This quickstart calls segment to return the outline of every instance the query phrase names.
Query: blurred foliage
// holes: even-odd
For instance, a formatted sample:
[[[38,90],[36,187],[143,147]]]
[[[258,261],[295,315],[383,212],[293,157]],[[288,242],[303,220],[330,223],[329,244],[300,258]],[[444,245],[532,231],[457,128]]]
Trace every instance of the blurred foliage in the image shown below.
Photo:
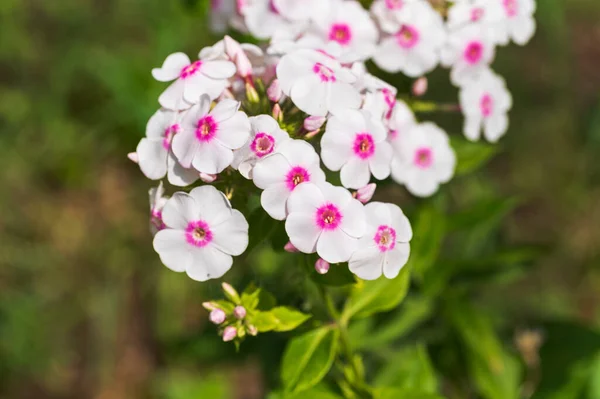
[[[286,344],[301,333],[267,333],[246,341],[239,352],[221,342],[200,303],[220,296],[219,282],[198,284],[161,266],[150,245],[145,192],[151,185],[123,155],[135,148],[163,86],[153,81],[148,71],[178,49],[192,55],[218,38],[208,32],[205,16],[208,1],[108,0],[0,1],[0,187],[0,398],[263,398],[270,390],[283,387],[278,374]],[[397,185],[383,185],[376,198],[396,202],[408,212],[415,230],[410,267],[415,281],[411,289],[395,280],[357,288],[368,293],[351,301],[346,314],[365,316],[374,309],[387,311],[368,318],[353,318],[349,327],[350,343],[364,354],[363,371],[378,386],[377,398],[435,398],[440,391],[450,398],[600,399],[600,162],[600,3],[596,0],[538,0],[538,34],[528,47],[499,50],[495,68],[504,75],[515,100],[509,132],[500,146],[483,150],[460,139],[461,118],[456,114],[427,115],[449,130],[462,158],[461,173],[443,192],[429,201],[414,201]],[[281,231],[273,230],[269,242],[255,243],[256,247],[226,278],[238,288],[253,281],[276,296],[279,303],[326,318],[315,284],[305,278],[307,268],[294,255],[281,252]],[[456,101],[456,90],[450,86],[445,70],[431,74],[429,100]],[[345,388],[319,384],[308,391],[287,397],[336,398]],[[402,304],[391,310],[367,294],[379,284],[391,285],[386,293]],[[342,274],[334,279],[341,297],[348,294]],[[411,81],[385,75],[404,91]],[[326,330],[320,342],[325,343],[334,330]],[[298,385],[303,381],[293,378],[285,383]],[[284,398],[275,392],[269,398]]]

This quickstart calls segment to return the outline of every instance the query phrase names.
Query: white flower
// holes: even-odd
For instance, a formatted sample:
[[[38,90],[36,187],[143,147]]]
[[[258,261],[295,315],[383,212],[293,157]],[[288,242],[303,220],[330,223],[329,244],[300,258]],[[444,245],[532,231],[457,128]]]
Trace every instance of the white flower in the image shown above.
[[[371,7],[371,12],[376,19],[383,31],[389,33],[393,33],[397,32],[401,25],[400,21],[398,20],[397,13],[401,11],[407,12],[406,9],[409,4],[417,2],[422,0],[376,0]]]
[[[302,140],[288,140],[280,145],[277,152],[257,162],[253,170],[253,179],[256,186],[264,190],[261,195],[261,205],[270,216],[278,220],[284,220],[287,215],[286,205],[289,197],[299,184],[304,182],[321,183],[325,181],[325,174],[320,168],[319,158],[313,146]]]
[[[452,68],[450,76],[453,84],[459,86],[469,79],[476,77],[488,68],[495,55],[495,46],[493,41],[490,36],[489,30],[485,29],[478,25],[470,25],[462,29],[453,32],[449,35],[445,46],[442,50],[441,59],[443,65]]]
[[[212,186],[202,186],[194,189],[188,194],[181,192],[175,193],[163,208],[162,215],[166,228],[158,232],[153,241],[154,249],[159,255],[163,264],[173,271],[180,272],[186,272],[190,278],[199,281],[205,281],[223,276],[231,267],[233,261],[231,257],[241,255],[248,246],[248,223],[240,212],[232,208],[229,202],[224,195]]]
[[[409,106],[403,101],[397,100],[393,109],[392,114],[387,123],[388,131],[388,140],[394,148],[397,146],[396,142],[402,134],[415,126],[417,122],[413,113]]]
[[[289,96],[298,108],[310,115],[319,116],[326,116],[327,112],[335,113],[346,109],[357,109],[361,103],[360,93],[351,85],[356,79],[349,69],[342,67],[340,63],[328,55],[316,50],[302,49],[283,56],[277,67],[277,77],[284,93]]]
[[[245,23],[250,33],[259,39],[270,39],[276,32],[280,30],[284,31],[292,28],[292,23],[283,17],[275,5],[273,0],[253,0],[245,3],[241,6],[240,10],[244,18]]]
[[[282,130],[276,120],[267,115],[261,115],[249,118],[251,126],[251,132],[250,139],[238,150],[234,152],[234,158],[231,166],[236,169],[247,179],[252,179],[252,170],[257,161],[278,150],[279,146],[284,142],[290,139],[288,133]]]
[[[354,199],[348,190],[325,183],[318,185],[311,183],[303,183],[296,188],[288,200],[288,209],[289,213],[285,225],[286,231],[292,244],[301,251],[305,253],[312,253],[317,252],[319,256],[329,263],[347,262],[355,249],[359,238],[365,234],[366,222],[364,207],[358,200]]]
[[[178,121],[178,112],[161,109],[156,112],[150,119],[146,128],[146,138],[143,138],[138,145],[136,151],[140,168],[144,175],[150,179],[155,180],[161,179],[167,174],[169,183],[176,186],[186,186],[196,181],[199,177],[198,173],[193,169],[185,168],[178,163],[171,149],[173,137],[181,131],[181,127]]]
[[[391,116],[396,103],[396,89],[383,88],[379,90],[367,92],[364,97],[362,109],[369,111],[373,116],[381,120],[388,120]]]
[[[161,180],[158,187],[152,188],[149,191],[150,215],[150,232],[154,235],[159,231],[165,228],[165,225],[162,219],[162,210],[166,203],[169,198],[164,196],[164,186]]]
[[[317,16],[327,11],[330,6],[330,0],[304,0],[300,1],[296,0],[271,0],[273,8],[277,10],[278,13],[288,20],[305,22],[313,19]]]
[[[236,67],[236,74],[243,78],[252,75],[258,75],[264,72],[264,66],[254,65],[250,59],[261,60],[264,56],[262,49],[254,44],[244,43],[240,44],[229,36],[226,35],[223,39],[212,46],[203,48],[199,54],[199,59],[208,61],[217,60],[227,60],[233,62]]]
[[[360,91],[375,92],[381,90],[386,89],[394,93],[394,98],[396,93],[396,88],[388,83],[377,77],[369,73],[367,69],[365,64],[361,62],[354,62],[351,67],[351,72],[355,75],[356,79],[354,86]]]
[[[472,24],[483,24],[485,28],[489,28],[490,24],[497,22],[502,13],[502,7],[501,0],[490,1],[488,0],[458,0],[448,8],[448,12],[447,27],[451,30],[456,30],[461,29]]]
[[[479,140],[483,128],[485,138],[491,142],[496,142],[506,131],[508,127],[508,118],[507,113],[512,105],[512,98],[506,87],[504,79],[494,73],[490,69],[480,75],[479,78],[468,82],[461,88],[460,95],[460,105],[465,118],[464,132],[466,137],[470,140]]]
[[[374,62],[380,67],[386,71],[395,73],[400,71],[411,77],[418,77],[434,69],[439,64],[439,52],[444,43],[446,36],[445,29],[442,17],[426,2],[409,3],[394,13],[400,24],[397,30],[390,36],[383,39],[373,57]]]
[[[307,36],[315,36],[325,41],[334,42],[338,43],[342,47],[342,52],[338,59],[344,63],[351,63],[357,61],[369,59],[375,49],[378,38],[378,31],[368,12],[364,9],[360,3],[356,1],[330,0],[331,3],[327,10],[314,13],[314,23],[309,29]]]
[[[174,53],[167,57],[161,68],[154,68],[151,73],[155,79],[162,82],[167,82],[175,80],[159,97],[159,102],[163,107],[174,110],[184,110],[197,102],[201,95],[206,94],[213,100],[217,98],[229,84],[228,79],[235,74],[236,68],[233,63],[223,60],[199,60],[192,63],[187,55],[183,53]]]
[[[335,115],[329,119],[326,129],[321,141],[321,155],[323,162],[327,168],[333,171],[341,170],[341,182],[344,187],[358,189],[368,184],[371,174],[379,180],[387,178],[390,174],[390,167],[392,156],[392,148],[386,140],[386,131],[381,121],[373,118],[369,112],[349,110]]]
[[[211,174],[217,174],[221,172],[233,162],[233,151],[243,146],[250,134],[250,123],[245,113],[238,111],[240,103],[229,99],[222,100],[209,112],[211,101],[205,94],[199,102],[188,111],[182,121],[182,131],[174,136],[172,148],[175,155],[184,167],[192,166],[200,172]]]
[[[497,22],[490,25],[495,39],[501,44],[508,44],[510,38],[519,45],[525,45],[531,38],[535,32],[536,27],[536,23],[533,15],[536,8],[535,0],[501,0],[502,8],[501,12],[497,14],[499,17]]]
[[[397,182],[405,185],[412,194],[421,197],[432,196],[438,189],[440,183],[448,182],[453,176],[456,163],[456,156],[450,145],[448,137],[445,132],[432,122],[426,122],[415,126],[399,135],[394,144],[395,151],[391,166],[393,179]]]
[[[358,242],[357,249],[352,255],[349,261],[349,269],[360,278],[366,280],[375,280],[383,274],[386,278],[391,279],[397,277],[403,266],[407,263],[410,253],[410,241],[412,237],[412,231],[410,223],[398,205],[376,202],[365,205],[367,226],[365,235]]]

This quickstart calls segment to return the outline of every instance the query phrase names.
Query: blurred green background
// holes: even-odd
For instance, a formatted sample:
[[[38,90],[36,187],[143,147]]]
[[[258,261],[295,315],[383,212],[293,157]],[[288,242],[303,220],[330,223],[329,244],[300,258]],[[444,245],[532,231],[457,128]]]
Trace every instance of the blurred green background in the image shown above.
[[[134,150],[164,86],[152,80],[149,69],[160,65],[167,54],[181,50],[193,55],[217,39],[207,29],[204,0],[0,0],[0,307],[0,398],[165,398],[169,399],[220,398],[251,399],[264,397],[266,387],[277,383],[275,375],[260,364],[276,365],[285,341],[274,334],[245,342],[239,354],[218,339],[201,306],[203,300],[221,296],[217,283],[200,284],[164,268],[152,250],[148,227],[147,190],[152,185],[124,155]],[[494,68],[505,77],[514,97],[510,131],[501,143],[501,152],[482,172],[459,178],[446,188],[457,203],[471,204],[490,194],[518,197],[518,206],[499,219],[498,235],[504,242],[543,246],[543,254],[528,271],[502,284],[490,284],[476,300],[491,314],[511,320],[511,325],[535,329],[543,318],[566,319],[592,330],[600,328],[600,31],[600,2],[596,0],[538,0],[538,33],[527,47],[500,48]],[[276,265],[267,252],[257,254],[255,264],[226,278],[239,285],[253,278],[282,298],[294,298],[293,283],[278,285]],[[582,340],[571,329],[557,339],[565,384],[572,384],[581,368],[581,359],[594,351],[577,349]],[[427,99],[455,100],[457,91],[449,86],[447,71],[433,74]],[[411,201],[400,188],[389,188],[379,194],[402,204]],[[461,132],[459,115],[437,118],[454,134]],[[600,381],[600,363],[589,369]],[[513,330],[506,335],[509,346]]]

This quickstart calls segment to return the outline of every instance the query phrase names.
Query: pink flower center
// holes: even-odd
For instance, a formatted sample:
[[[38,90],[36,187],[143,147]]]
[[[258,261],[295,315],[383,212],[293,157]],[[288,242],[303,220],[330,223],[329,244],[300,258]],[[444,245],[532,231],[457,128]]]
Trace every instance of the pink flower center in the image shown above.
[[[484,48],[482,43],[478,41],[471,41],[466,47],[464,53],[464,57],[467,62],[472,65],[478,63],[482,59],[483,55],[483,50]]]
[[[335,82],[336,80],[335,74],[333,70],[330,68],[318,62],[314,64],[313,68],[313,72],[318,75],[322,82]]]
[[[480,20],[484,15],[484,9],[479,7],[475,7],[477,8],[473,8],[471,12],[471,20],[472,22],[476,22]]]
[[[168,150],[171,148],[171,145],[174,135],[178,133],[181,127],[177,124],[173,124],[165,129],[163,141],[163,147]]]
[[[403,0],[385,0],[385,4],[388,9],[392,10],[396,9],[400,9],[404,5]]]
[[[275,141],[273,137],[263,132],[258,132],[250,145],[250,149],[260,158],[261,158],[273,152]]]
[[[420,168],[424,169],[428,168],[432,165],[433,161],[433,154],[432,149],[428,147],[418,148],[415,153],[414,160],[414,164]]]
[[[481,98],[480,102],[480,106],[481,112],[484,117],[488,117],[492,115],[494,102],[490,94],[485,93]]]
[[[155,209],[151,209],[151,214],[150,223],[159,231],[165,228],[166,226],[163,221],[162,218],[162,214],[161,210]]]
[[[395,248],[396,242],[396,231],[390,226],[384,225],[380,225],[377,230],[373,238],[376,244],[381,252],[386,252],[391,250]]]
[[[508,16],[511,17],[515,17],[518,13],[518,0],[503,0],[503,5]]]
[[[186,240],[188,243],[197,247],[203,247],[207,245],[212,241],[213,237],[212,231],[210,229],[208,224],[202,220],[190,222],[186,228],[185,232]]]
[[[339,210],[334,204],[328,203],[318,208],[316,214],[316,222],[319,227],[323,230],[327,230],[329,231],[337,229],[341,222],[343,216]]]
[[[353,145],[353,150],[356,156],[362,159],[367,159],[374,155],[375,149],[375,144],[371,134],[367,133],[360,133],[355,136],[355,139]]]
[[[185,79],[190,77],[194,75],[200,70],[202,65],[202,61],[198,60],[187,66],[182,69],[180,73],[180,78]]]
[[[310,175],[307,170],[303,167],[299,166],[295,166],[290,169],[286,176],[286,185],[289,191],[294,191],[295,187],[304,182],[310,181]]]
[[[216,134],[218,126],[215,120],[209,115],[202,117],[198,122],[196,130],[196,137],[199,141],[204,142],[208,142],[212,140]]]
[[[403,48],[408,49],[413,48],[419,41],[420,36],[418,31],[414,27],[407,25],[402,25],[401,29],[395,35],[398,45]]]
[[[350,26],[346,24],[342,23],[332,24],[329,35],[329,41],[335,41],[342,45],[348,45],[352,38],[352,32]]]

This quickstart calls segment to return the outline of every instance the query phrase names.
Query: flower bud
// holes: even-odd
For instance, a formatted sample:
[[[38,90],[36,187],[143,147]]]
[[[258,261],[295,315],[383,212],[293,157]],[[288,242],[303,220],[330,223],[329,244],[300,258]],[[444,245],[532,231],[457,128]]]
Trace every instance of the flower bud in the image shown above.
[[[356,199],[362,203],[365,204],[369,202],[372,198],[375,192],[376,188],[376,184],[375,183],[371,183],[361,188],[355,193],[354,194]]]
[[[237,291],[229,284],[224,282],[223,284],[222,282],[222,288],[226,296],[232,301],[237,304],[241,302],[241,300]]]
[[[326,121],[326,117],[316,116],[308,116],[304,121],[304,129],[310,132],[320,129]]]
[[[321,129],[318,129],[307,133],[305,136],[306,139],[310,139],[314,137],[321,132]]]
[[[428,79],[424,76],[419,78],[413,83],[412,87],[412,91],[413,95],[418,97],[422,96],[427,92],[428,88]]]
[[[139,163],[139,157],[137,153],[135,152],[130,152],[132,153],[128,153],[127,156],[128,159],[135,163]]]
[[[279,83],[278,79],[275,79],[271,84],[267,90],[267,95],[269,99],[273,102],[278,102],[282,99],[283,93]]]
[[[329,271],[330,265],[328,262],[321,258],[320,258],[316,261],[315,266],[315,270],[320,274],[325,274]]]
[[[248,325],[247,327],[247,331],[249,335],[254,336],[256,336],[258,333],[258,329],[253,325]]]
[[[217,325],[221,324],[225,321],[226,317],[226,315],[224,311],[220,309],[216,309],[212,310],[209,316],[210,321],[215,324]]]
[[[274,119],[279,123],[281,123],[283,120],[283,112],[281,109],[280,105],[277,103],[276,103],[273,108],[272,114]]]
[[[222,338],[224,342],[227,342],[231,341],[236,338],[237,334],[237,329],[233,326],[229,326],[224,329]]]
[[[208,184],[213,183],[218,177],[218,175],[214,174],[209,174],[201,172],[199,173],[201,181]]]
[[[203,302],[202,305],[205,309],[209,311],[214,311],[212,310],[218,309],[217,305],[213,302]]]
[[[259,101],[259,96],[255,88],[251,82],[247,82],[245,86],[246,90],[246,96],[249,102],[254,103],[258,103]]]
[[[245,318],[246,314],[247,313],[245,308],[242,306],[236,306],[234,309],[233,313],[235,317],[239,320],[241,320]]]
[[[286,245],[285,243],[284,250],[287,252],[292,253],[296,253],[300,251],[290,242],[289,241]]]
[[[252,67],[251,63],[246,54],[239,43],[230,37],[225,35],[224,40],[225,51],[230,60],[236,65],[237,69],[237,74],[242,77],[246,77],[252,75]]]

